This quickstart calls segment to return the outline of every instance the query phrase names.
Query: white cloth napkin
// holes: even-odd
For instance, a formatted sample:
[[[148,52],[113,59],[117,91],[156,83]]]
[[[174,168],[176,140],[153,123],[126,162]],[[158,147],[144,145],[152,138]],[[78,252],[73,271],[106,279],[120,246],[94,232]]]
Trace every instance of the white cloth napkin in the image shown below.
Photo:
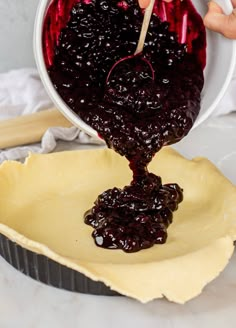
[[[0,120],[10,119],[19,116],[37,112],[54,106],[45,91],[36,69],[19,69],[0,74]],[[58,127],[48,129],[42,138],[41,143],[27,146],[13,148],[4,150],[0,150],[0,163],[6,160],[15,160],[22,159],[28,156],[29,152],[40,153],[48,153],[53,151],[57,144],[58,140],[73,141],[82,144],[98,144],[98,141],[90,137],[79,129],[75,127],[67,128]]]
[[[36,69],[18,69],[6,73],[0,74],[0,120],[9,119],[21,115],[28,114],[47,109],[53,106],[43,87]],[[0,150],[0,163],[6,160],[16,160],[26,158],[29,152],[45,153],[52,152],[56,147],[58,140],[70,141],[74,141],[81,144],[95,144],[100,142],[93,139],[75,127],[67,128],[62,128],[61,127],[48,129],[42,138],[41,143],[27,146],[8,149],[4,150]],[[236,75],[235,75],[225,95],[214,112],[214,115],[226,114],[232,111],[236,110],[236,96],[234,90],[236,90]]]

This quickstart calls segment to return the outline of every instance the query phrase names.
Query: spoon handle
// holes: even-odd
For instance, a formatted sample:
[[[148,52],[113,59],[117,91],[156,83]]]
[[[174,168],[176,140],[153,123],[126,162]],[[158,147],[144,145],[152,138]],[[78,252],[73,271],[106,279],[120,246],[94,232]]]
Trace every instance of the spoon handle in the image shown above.
[[[139,38],[138,44],[134,54],[135,55],[142,52],[143,50],[144,44],[146,37],[150,21],[153,10],[154,5],[155,1],[156,0],[150,0],[150,2],[148,6],[145,10],[145,12],[142,25],[141,32]]]

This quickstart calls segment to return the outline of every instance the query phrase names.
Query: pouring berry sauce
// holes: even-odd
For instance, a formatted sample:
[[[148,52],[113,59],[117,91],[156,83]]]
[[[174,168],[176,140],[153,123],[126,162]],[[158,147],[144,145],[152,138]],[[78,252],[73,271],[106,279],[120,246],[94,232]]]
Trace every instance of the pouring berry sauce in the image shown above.
[[[206,35],[202,20],[190,0],[174,0],[168,3],[156,0],[150,22],[142,53],[132,57],[136,48],[143,19],[144,10],[140,8],[137,0],[80,0],[53,0],[45,17],[43,38],[44,56],[49,75],[56,89],[65,102],[88,124],[93,127],[106,142],[109,147],[128,159],[133,175],[132,183],[122,189],[116,188],[110,189],[99,195],[92,208],[85,213],[85,222],[94,228],[92,235],[97,246],[110,249],[121,249],[127,252],[135,252],[159,244],[165,243],[167,238],[167,228],[172,221],[173,213],[183,199],[183,191],[175,182],[163,185],[160,177],[148,172],[147,167],[153,157],[163,146],[175,143],[187,135],[196,119],[200,109],[201,91],[204,83],[203,72],[206,61]],[[126,57],[130,58],[115,65],[119,60]]]

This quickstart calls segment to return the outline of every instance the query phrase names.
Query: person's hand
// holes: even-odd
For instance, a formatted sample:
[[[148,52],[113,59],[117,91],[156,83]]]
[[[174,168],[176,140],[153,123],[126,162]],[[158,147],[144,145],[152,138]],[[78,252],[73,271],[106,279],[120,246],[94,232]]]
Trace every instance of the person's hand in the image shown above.
[[[142,8],[146,8],[149,4],[150,0],[138,0],[140,8],[141,7]]]
[[[234,9],[230,15],[226,15],[223,11],[221,7],[213,1],[209,2],[208,7],[208,11],[204,18],[204,25],[208,28],[216,32],[218,32],[222,34],[226,37],[232,39],[236,39],[236,0],[231,0]]]

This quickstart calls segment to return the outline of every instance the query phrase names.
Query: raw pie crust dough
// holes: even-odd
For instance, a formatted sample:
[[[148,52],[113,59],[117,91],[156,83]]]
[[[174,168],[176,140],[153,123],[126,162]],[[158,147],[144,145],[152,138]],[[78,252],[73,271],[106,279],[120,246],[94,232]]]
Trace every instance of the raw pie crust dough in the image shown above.
[[[201,158],[187,160],[172,149],[167,147],[157,154],[151,163],[149,169],[162,177],[163,183],[176,182],[184,189],[184,199],[174,217],[173,222],[168,229],[168,239],[166,244],[160,245],[128,255],[122,251],[97,248],[91,236],[92,228],[84,224],[83,219],[84,212],[91,207],[98,194],[113,186],[122,187],[132,180],[127,160],[108,149],[63,152],[46,155],[31,155],[24,164],[12,161],[4,162],[0,167],[0,232],[27,249],[46,256],[58,262],[82,273],[94,280],[103,282],[119,293],[135,298],[144,303],[164,296],[174,302],[183,303],[200,294],[204,286],[216,277],[227,264],[233,252],[233,242],[236,238],[236,188],[207,159]]]

